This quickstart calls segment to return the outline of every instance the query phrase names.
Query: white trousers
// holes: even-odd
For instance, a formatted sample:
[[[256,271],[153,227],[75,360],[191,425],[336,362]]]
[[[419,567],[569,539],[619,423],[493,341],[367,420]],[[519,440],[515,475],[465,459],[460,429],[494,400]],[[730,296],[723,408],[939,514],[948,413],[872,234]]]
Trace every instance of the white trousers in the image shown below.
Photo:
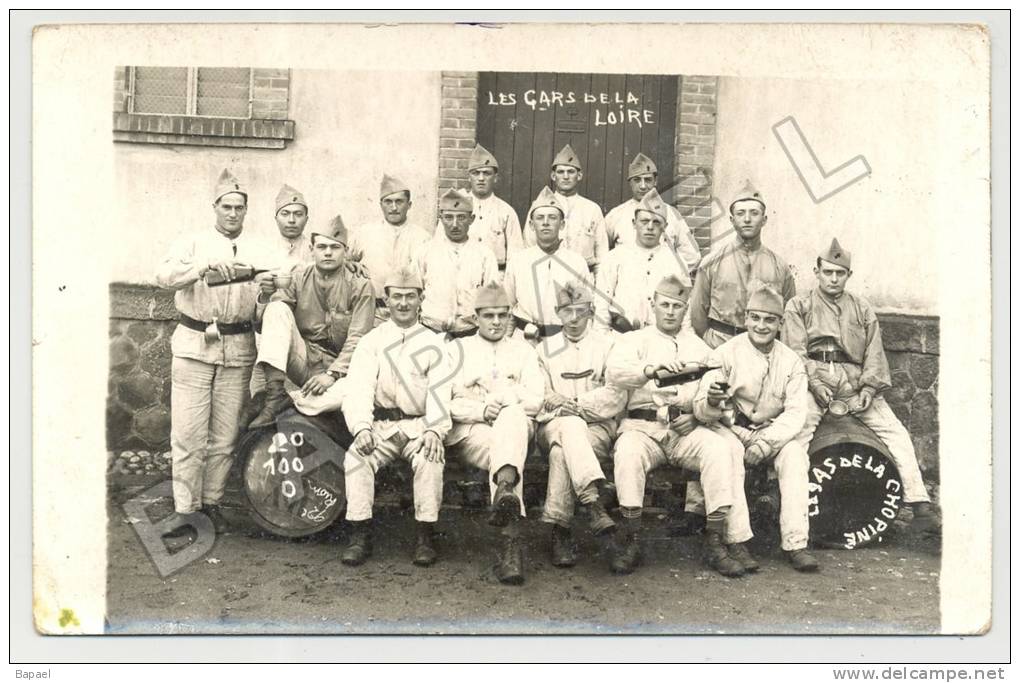
[[[642,431],[632,430],[621,432],[614,449],[614,477],[620,505],[624,507],[643,507],[646,475],[657,467],[668,464],[699,472],[709,513],[722,507],[730,506],[726,524],[725,543],[742,543],[752,537],[744,489],[743,446],[734,434],[724,427],[717,425],[711,427],[699,426],[683,438],[670,429],[660,441]]]
[[[897,469],[903,486],[905,503],[926,502],[930,500],[922,478],[912,440],[909,434],[882,396],[876,396],[867,410],[854,415],[873,431],[886,446]],[[796,439],[806,451],[823,416],[823,410],[812,397],[809,401],[807,418],[803,429]]]
[[[594,482],[605,477],[600,463],[610,460],[610,452],[615,436],[615,430],[612,424],[600,423],[588,424],[578,416],[561,416],[541,425],[538,430],[538,445],[547,454],[549,466],[546,497],[541,521],[569,527],[574,515],[575,497]]]
[[[202,506],[219,504],[223,497],[239,432],[239,421],[245,403],[252,367],[228,367],[175,356],[172,361],[171,426],[171,440],[174,505],[177,513],[186,514],[198,511]]]
[[[378,470],[399,458],[410,462],[413,473],[413,497],[416,520],[420,522],[436,522],[442,501],[444,465],[442,461],[436,462],[427,461],[422,452],[408,453],[406,449],[412,440],[398,430],[386,439],[377,439],[376,449],[366,457],[351,449],[346,453],[344,462],[347,503],[346,519],[350,521],[361,521],[371,519],[375,492],[375,475]]]
[[[477,468],[489,471],[490,499],[494,496],[496,488],[495,475],[503,466],[510,465],[516,468],[519,476],[514,490],[521,503],[521,516],[525,515],[523,496],[523,482],[524,466],[534,424],[519,405],[503,407],[491,426],[486,423],[460,424],[456,423],[447,438],[448,443],[447,454]]]

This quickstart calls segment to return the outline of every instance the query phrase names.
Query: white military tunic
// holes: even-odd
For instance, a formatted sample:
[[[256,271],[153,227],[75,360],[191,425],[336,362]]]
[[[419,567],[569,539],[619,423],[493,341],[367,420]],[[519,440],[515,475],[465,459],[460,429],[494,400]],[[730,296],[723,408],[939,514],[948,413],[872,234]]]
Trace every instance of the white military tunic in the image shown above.
[[[696,271],[701,259],[700,250],[685,219],[675,207],[667,205],[668,219],[661,240],[671,248],[685,262],[688,273]],[[636,235],[633,223],[635,212],[639,207],[639,202],[632,198],[610,211],[605,217],[608,240],[612,249],[636,243]]]
[[[635,329],[654,323],[653,298],[655,287],[668,275],[675,275],[688,287],[691,283],[685,266],[665,244],[660,244],[650,249],[636,243],[621,246],[611,251],[606,261],[600,268],[596,281],[597,289],[603,295],[596,298],[596,325],[603,331],[610,330],[610,310],[627,318]]]
[[[421,312],[422,317],[440,324],[462,323],[475,320],[474,301],[477,288],[498,278],[498,271],[495,257],[485,244],[469,240],[459,244],[452,242],[444,236],[434,239],[418,253],[417,266],[425,286]]]
[[[425,230],[407,220],[402,226],[394,226],[384,220],[379,220],[359,227],[351,232],[350,239],[351,250],[362,253],[361,263],[367,268],[377,299],[385,296],[384,283],[389,273],[402,267],[415,265],[420,251],[431,239],[431,235]]]
[[[556,192],[555,197],[565,206],[564,226],[561,232],[564,246],[581,255],[589,267],[595,267],[604,260],[609,250],[609,244],[604,217],[601,208],[594,202],[578,194],[567,196]],[[537,244],[536,232],[529,219],[525,231],[525,244],[530,247]]]
[[[556,313],[557,291],[567,283],[580,280],[591,284],[591,277],[584,259],[561,243],[560,247],[550,255],[537,246],[532,246],[511,255],[505,275],[504,286],[510,300],[513,315],[530,322],[542,325],[559,325],[560,321]]]

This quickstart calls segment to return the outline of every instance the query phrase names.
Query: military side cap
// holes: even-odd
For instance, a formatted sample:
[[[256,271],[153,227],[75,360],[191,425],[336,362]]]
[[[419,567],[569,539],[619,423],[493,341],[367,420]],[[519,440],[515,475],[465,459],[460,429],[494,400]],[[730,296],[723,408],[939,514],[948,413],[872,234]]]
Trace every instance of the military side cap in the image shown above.
[[[487,308],[509,308],[510,304],[508,296],[502,286],[495,282],[490,282],[476,289],[475,297],[474,308],[477,311]]]
[[[407,185],[399,179],[386,174],[384,174],[381,181],[380,190],[380,199],[392,194],[400,192],[408,192],[410,195],[410,191]]]
[[[292,204],[298,204],[304,206],[307,211],[308,205],[302,193],[296,189],[286,184],[284,184],[276,196],[275,209],[277,213],[285,206]]]
[[[571,305],[590,304],[593,302],[593,297],[589,288],[582,282],[576,280],[567,282],[561,287],[556,285],[556,309]]]
[[[764,209],[766,205],[760,192],[747,180],[736,196],[731,202],[729,206],[731,210],[734,204],[740,201],[749,200],[753,200],[759,202]]]
[[[674,274],[670,274],[663,278],[656,287],[655,293],[663,297],[686,303],[688,298],[689,289],[680,278]]]
[[[494,156],[487,150],[477,143],[469,158],[468,165],[468,171],[480,168],[490,167],[496,170],[499,168],[498,164]]]
[[[555,193],[550,190],[548,186],[545,186],[533,202],[528,212],[529,219],[536,209],[550,207],[558,209],[564,217],[566,212],[562,202]]]
[[[664,222],[668,222],[668,212],[667,205],[654,187],[646,194],[638,204],[636,210],[643,210],[654,214],[662,218]]]
[[[230,193],[238,193],[244,195],[246,202],[248,197],[247,190],[241,185],[239,180],[227,169],[223,169],[217,181],[214,193],[214,204],[223,196]]]
[[[819,256],[822,260],[847,269],[849,271],[851,268],[851,253],[842,248],[834,237],[827,250],[823,251]]]
[[[414,288],[420,290],[424,289],[423,281],[417,270],[409,266],[404,266],[394,270],[386,278],[384,284],[384,290],[391,288]]]
[[[455,189],[450,189],[440,197],[439,207],[441,212],[446,211],[473,212],[473,202],[470,196]]]
[[[782,317],[784,315],[785,305],[783,297],[776,290],[772,285],[761,281],[754,281],[749,284],[749,294],[748,301],[745,307],[745,311],[755,311],[767,313]]]
[[[552,163],[552,167],[554,168],[559,165],[565,165],[572,166],[580,170],[581,166],[580,159],[569,143],[567,143],[555,157]]]
[[[327,229],[323,230],[315,230],[310,233],[313,238],[316,235],[347,245],[348,243],[348,231],[340,215],[339,214],[330,221]]]
[[[630,164],[628,170],[628,180],[636,176],[652,173],[657,175],[657,168],[653,160],[642,153],[638,153],[634,159]]]

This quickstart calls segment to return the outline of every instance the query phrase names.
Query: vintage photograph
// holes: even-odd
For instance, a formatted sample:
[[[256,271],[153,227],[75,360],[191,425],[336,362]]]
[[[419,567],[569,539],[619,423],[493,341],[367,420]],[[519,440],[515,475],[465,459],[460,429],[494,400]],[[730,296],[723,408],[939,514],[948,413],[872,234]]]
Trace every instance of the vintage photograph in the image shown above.
[[[931,633],[939,631],[939,324],[933,234],[894,229],[913,217],[909,197],[927,188],[917,93],[893,83],[873,94],[865,111],[850,105],[858,92],[839,84],[685,74],[460,71],[390,73],[303,69],[278,67],[118,66],[113,73],[113,158],[120,215],[145,215],[145,233],[125,231],[110,286],[107,625],[109,633]],[[880,124],[909,136],[894,148],[867,144]],[[896,171],[908,148],[911,174]]]

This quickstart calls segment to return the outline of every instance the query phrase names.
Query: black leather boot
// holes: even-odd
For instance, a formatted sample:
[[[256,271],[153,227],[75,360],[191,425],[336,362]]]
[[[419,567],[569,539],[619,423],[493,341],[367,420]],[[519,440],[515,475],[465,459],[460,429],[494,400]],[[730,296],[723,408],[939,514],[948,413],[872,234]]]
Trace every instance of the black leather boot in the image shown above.
[[[557,524],[553,524],[551,534],[551,561],[554,566],[563,568],[567,568],[575,566],[577,559],[576,553],[574,547],[573,535],[570,528],[561,526]]]
[[[413,562],[417,566],[427,567],[433,565],[436,561],[437,557],[437,553],[434,546],[434,523],[417,522],[417,539]]]
[[[371,556],[372,548],[371,530],[372,520],[351,522],[350,536],[347,545],[341,555],[341,561],[347,566],[357,566],[363,564],[366,559]]]
[[[512,521],[520,516],[520,500],[514,491],[514,485],[504,481],[499,483],[493,497],[489,520],[490,525],[498,527],[505,527]]]
[[[705,563],[725,577],[738,577],[743,576],[745,572],[743,566],[736,560],[730,557],[718,531],[706,528],[703,545]]]
[[[610,569],[615,574],[625,575],[633,572],[641,562],[641,557],[639,537],[640,519],[624,518],[622,527],[619,527],[612,541],[611,550]]]
[[[275,368],[264,365],[267,379],[262,409],[248,425],[249,430],[264,428],[275,424],[275,418],[292,404],[290,398],[286,392],[284,384],[285,376],[282,372]]]
[[[518,536],[504,536],[497,569],[498,580],[502,583],[512,585],[520,585],[524,583],[523,562],[523,550],[521,541]]]

